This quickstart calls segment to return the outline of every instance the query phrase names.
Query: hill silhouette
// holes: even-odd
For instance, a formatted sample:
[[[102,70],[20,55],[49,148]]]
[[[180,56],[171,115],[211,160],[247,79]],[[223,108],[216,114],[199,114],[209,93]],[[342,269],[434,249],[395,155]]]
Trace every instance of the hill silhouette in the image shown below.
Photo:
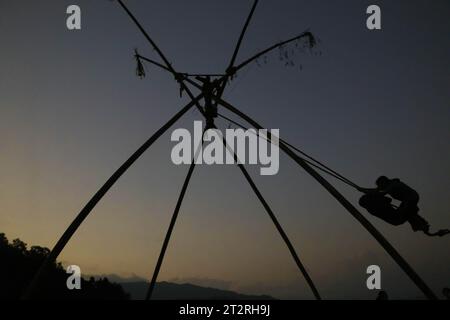
[[[199,286],[187,283],[183,284],[178,284],[167,282],[158,282],[155,287],[152,297],[152,300],[182,300],[186,299],[193,300],[274,300],[274,298],[266,295],[247,295],[238,293],[231,291]],[[143,300],[150,284],[145,281],[139,281],[137,282],[125,282],[121,284],[125,291],[129,294],[131,299],[136,300]]]
[[[19,299],[41,264],[51,251],[47,248],[37,246],[33,246],[27,250],[27,244],[17,238],[10,243],[4,233],[0,233],[0,299]],[[81,290],[69,290],[66,285],[66,281],[69,276],[60,263],[53,263],[49,269],[44,282],[44,285],[39,288],[36,297],[39,299],[57,299],[61,300],[66,299],[100,299],[119,300],[128,299],[129,297],[119,284],[112,283],[106,278],[94,279],[92,276],[89,280],[81,279]]]
[[[111,300],[123,300],[128,299],[143,300],[150,284],[137,276],[129,281],[116,275],[100,276],[101,277],[90,276],[88,280],[81,278],[81,290],[69,290],[66,285],[67,278],[71,275],[66,272],[61,263],[53,263],[48,272],[43,286],[39,288],[36,297],[40,299],[55,299],[59,300],[76,299],[94,300],[98,299]],[[50,252],[48,248],[37,246],[32,246],[28,249],[27,244],[19,239],[14,239],[10,243],[4,233],[0,233],[0,299],[14,300],[20,298],[40,266]],[[178,284],[166,282],[158,282],[156,286],[152,299],[159,300],[179,300],[183,299],[198,300],[217,300],[221,299],[234,300],[270,300],[275,298],[265,295],[245,295],[231,291],[199,286],[190,284]]]

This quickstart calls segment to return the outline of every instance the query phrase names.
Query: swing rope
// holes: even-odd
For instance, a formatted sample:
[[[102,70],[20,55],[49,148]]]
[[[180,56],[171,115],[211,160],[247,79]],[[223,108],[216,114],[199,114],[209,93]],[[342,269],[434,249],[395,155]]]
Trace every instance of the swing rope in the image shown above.
[[[358,190],[361,188],[356,184],[350,180],[329,167],[324,164],[318,160],[314,158],[295,146],[280,138],[281,142],[300,154],[304,156],[302,159],[310,165],[321,171],[350,186]],[[227,121],[245,130],[249,130],[245,126],[230,118],[218,113],[218,116]],[[265,140],[270,142],[270,140],[265,137]]]

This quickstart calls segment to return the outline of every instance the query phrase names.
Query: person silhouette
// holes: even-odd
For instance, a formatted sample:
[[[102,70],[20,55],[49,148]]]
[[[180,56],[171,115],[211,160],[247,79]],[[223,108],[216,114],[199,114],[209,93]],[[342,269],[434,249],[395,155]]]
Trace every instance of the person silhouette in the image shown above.
[[[373,209],[375,203],[380,202],[380,208],[382,203],[388,213],[380,215],[385,217],[392,222],[386,221],[394,225],[401,225],[410,219],[413,215],[417,214],[419,210],[418,206],[419,198],[419,194],[413,189],[398,179],[390,179],[385,176],[380,176],[376,181],[377,188],[369,189],[360,188],[360,191],[364,192],[367,197],[362,197],[360,202],[366,203],[370,202],[370,208]],[[400,206],[396,209],[392,210],[387,210],[386,201],[387,197],[384,195],[388,195],[394,199],[401,202]],[[395,212],[395,217],[388,218],[388,214]],[[389,206],[393,208],[390,203],[389,201]],[[387,220],[381,217],[383,220]]]
[[[379,218],[392,225],[398,226],[403,224],[408,221],[414,232],[421,231],[430,236],[439,236],[441,237],[450,233],[450,230],[440,230],[435,233],[429,233],[430,225],[425,219],[418,214],[419,210],[418,204],[419,200],[419,194],[412,188],[398,179],[399,178],[390,179],[385,176],[380,176],[376,181],[377,188],[370,189],[368,188],[359,188],[357,189],[365,194],[359,199],[359,204],[371,214]],[[393,199],[400,201],[400,206],[396,207],[391,203]],[[387,197],[388,194],[391,198]]]
[[[405,222],[412,216],[418,213],[419,209],[418,206],[419,198],[419,194],[412,188],[398,179],[399,178],[390,179],[385,176],[380,176],[376,181],[377,188],[371,190],[369,189],[367,193],[375,193],[383,195],[388,195],[394,199],[400,201],[401,203],[396,212],[399,217],[399,219]]]
[[[401,216],[396,214],[396,209],[391,205],[392,199],[381,194],[375,193],[365,194],[359,199],[359,205],[366,209],[370,214],[379,218],[392,225],[396,226],[401,225],[407,221]]]

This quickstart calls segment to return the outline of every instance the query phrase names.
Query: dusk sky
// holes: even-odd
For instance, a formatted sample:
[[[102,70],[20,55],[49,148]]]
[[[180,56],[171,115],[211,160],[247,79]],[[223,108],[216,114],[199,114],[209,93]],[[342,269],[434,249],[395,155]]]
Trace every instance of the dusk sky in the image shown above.
[[[272,44],[294,36],[309,28],[321,41],[316,51],[323,55],[295,54],[295,67],[286,67],[279,61],[277,50],[268,56],[268,64],[249,64],[227,88],[224,98],[268,128],[280,129],[280,136],[364,187],[372,187],[379,174],[399,178],[420,192],[420,212],[435,229],[450,228],[450,41],[449,0],[343,1],[264,0],[259,3],[236,61],[240,62]],[[179,86],[170,74],[146,64],[147,77],[141,81],[135,74],[134,47],[145,57],[161,60],[116,1],[59,0],[49,1],[0,0],[0,230],[11,240],[18,237],[29,244],[52,248],[62,233],[94,193],[135,150],[190,100],[186,95],[179,97]],[[255,294],[269,294],[278,298],[307,299],[314,298],[269,218],[238,168],[232,165],[200,166],[194,171],[158,280],[191,283]],[[373,238],[333,197],[290,159],[281,154],[279,174],[272,176],[259,176],[259,166],[246,166],[286,231],[324,298],[373,298],[377,294],[366,289],[366,268],[374,263],[382,268],[382,287],[394,298],[419,298],[423,295]],[[84,275],[113,274],[150,279],[188,166],[172,164],[170,132],[177,128],[193,129],[193,121],[202,119],[198,111],[190,111],[150,148],[118,182],[91,213],[58,259],[65,264],[79,264]],[[125,2],[179,72],[224,73],[240,32],[251,7],[252,0],[130,1]],[[361,208],[361,212],[377,227],[439,296],[443,287],[450,286],[450,238],[430,238],[412,231],[408,224],[396,228],[370,215]],[[382,31],[371,31],[366,28],[366,9],[372,3],[382,7]],[[66,28],[66,8],[73,3],[81,6],[82,30],[70,31]],[[361,193],[330,177],[330,181],[357,207]],[[227,121],[217,120],[219,128],[228,128]]]

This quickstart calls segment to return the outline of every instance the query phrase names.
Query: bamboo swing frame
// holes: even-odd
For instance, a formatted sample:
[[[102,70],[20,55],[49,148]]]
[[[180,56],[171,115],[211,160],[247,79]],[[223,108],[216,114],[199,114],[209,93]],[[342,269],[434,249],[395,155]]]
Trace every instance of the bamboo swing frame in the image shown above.
[[[35,296],[46,275],[47,270],[57,258],[79,227],[102,198],[117,181],[140,157],[159,138],[195,105],[204,117],[205,113],[200,103],[204,96],[204,91],[195,96],[187,84],[191,85],[195,88],[201,90],[201,85],[190,78],[187,74],[177,73],[170,62],[127,7],[122,0],[116,0],[142,33],[159,56],[163,63],[147,58],[136,53],[136,57],[152,64],[172,74],[180,85],[182,90],[187,93],[191,101],[185,106],[157,131],[121,166],[113,174],[88,202],[65,231],[37,272],[21,298],[29,299]],[[314,165],[293,151],[293,146],[280,139],[279,148],[310,175],[344,207],[376,240],[428,299],[438,299],[430,288],[408,263],[389,242],[331,183],[315,170]],[[309,30],[282,42],[273,45],[236,65],[235,64],[240,47],[259,0],[254,0],[253,5],[247,18],[225,74],[219,76],[219,86],[217,94],[211,95],[215,102],[246,122],[256,129],[264,129],[261,125],[252,118],[222,98],[223,93],[229,80],[240,70],[263,55],[279,47],[303,38],[312,36]],[[243,165],[237,164],[245,178],[265,209],[288,248],[296,264],[306,281],[316,299],[321,300],[319,292],[300,259],[287,235],[272,210]],[[195,160],[190,166],[175,207],[145,299],[151,299],[157,279],[181,206],[185,194],[195,168]],[[224,139],[225,147],[229,150]],[[270,141],[270,134],[267,139]]]

